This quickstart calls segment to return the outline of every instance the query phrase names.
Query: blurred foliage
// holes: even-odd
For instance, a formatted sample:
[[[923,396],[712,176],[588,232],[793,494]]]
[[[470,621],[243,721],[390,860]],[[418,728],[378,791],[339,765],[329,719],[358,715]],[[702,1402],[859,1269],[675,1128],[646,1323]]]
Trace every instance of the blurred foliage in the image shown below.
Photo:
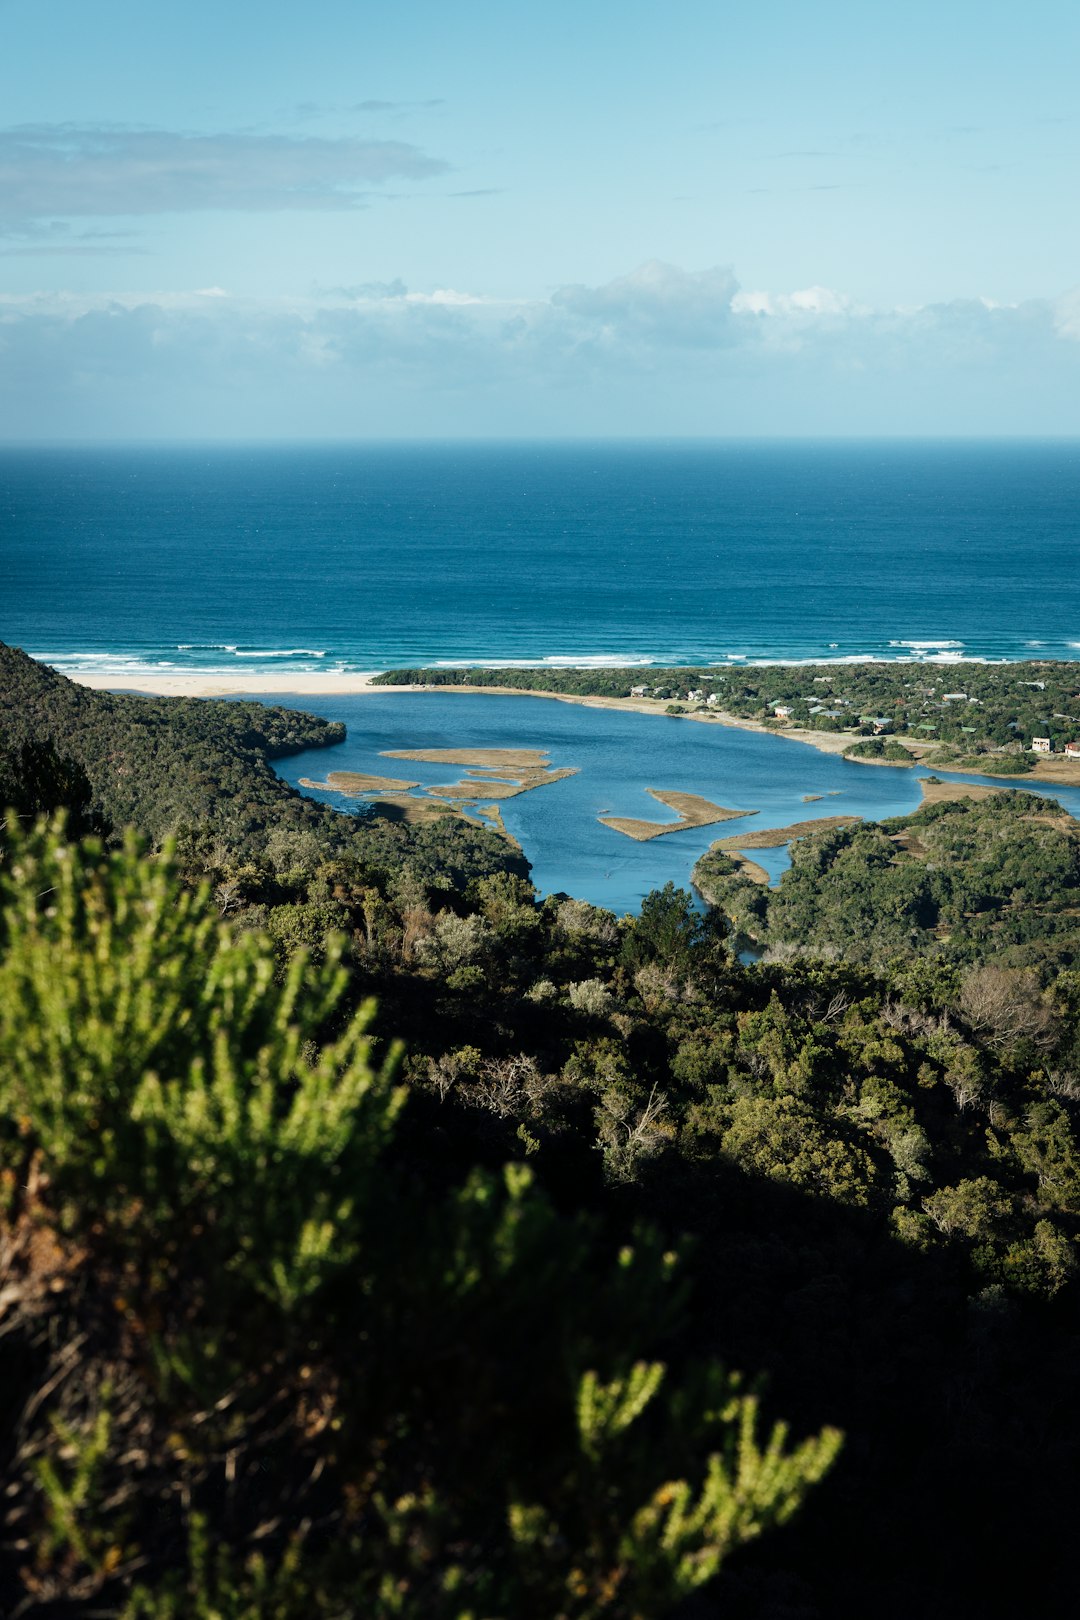
[[[25,836],[12,824],[2,879],[5,947],[0,966],[0,1166],[7,1195],[2,1303],[8,1400],[22,1383],[23,1413],[5,1471],[19,1526],[20,1576],[38,1607],[77,1596],[85,1613],[142,1615],[354,1613],[598,1617],[660,1613],[713,1577],[728,1552],[789,1517],[838,1452],[834,1429],[789,1448],[782,1425],[761,1434],[756,1396],[715,1366],[686,1362],[678,1258],[645,1229],[614,1253],[593,1220],[559,1216],[521,1165],[424,1190],[389,1150],[406,1092],[393,1082],[399,1051],[372,1064],[369,1005],[347,1013],[339,944],[330,941],[318,968],[300,950],[282,978],[269,940],[222,925],[207,889],[185,890],[167,863],[38,830]],[[684,1362],[674,1386],[658,1348]]]

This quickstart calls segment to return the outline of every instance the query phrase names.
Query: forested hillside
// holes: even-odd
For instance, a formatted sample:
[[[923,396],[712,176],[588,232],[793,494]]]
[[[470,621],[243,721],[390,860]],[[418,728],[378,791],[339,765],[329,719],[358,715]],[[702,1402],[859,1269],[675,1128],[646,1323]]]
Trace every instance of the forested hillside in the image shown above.
[[[1026,793],[1001,792],[981,801],[962,799],[927,804],[912,816],[812,833],[791,845],[792,864],[775,890],[750,882],[723,850],[715,847],[698,863],[694,878],[735,923],[774,956],[797,952],[877,965],[917,954],[926,964],[972,964],[992,958],[1000,966],[1032,966],[1045,977],[1051,967],[1071,968],[1080,961],[1080,826],[1052,800]]]
[[[183,866],[248,895],[272,899],[298,894],[318,865],[340,857],[352,873],[409,867],[433,881],[459,881],[500,870],[527,873],[527,864],[513,845],[484,828],[434,823],[412,828],[374,815],[348,818],[299,794],[274,773],[270,760],[343,740],[344,726],[303,713],[251,702],[151,698],[89,691],[0,642],[0,756],[11,756],[25,743],[51,743],[61,759],[85,772],[93,811],[116,830],[131,824],[156,847],[171,837]],[[24,769],[9,763],[5,774],[18,780]]]
[[[316,839],[284,878],[253,845],[223,853],[201,889],[199,868],[12,830],[0,872],[0,1073],[2,1077],[4,1450],[8,1606],[41,1615],[351,1616],[819,1620],[1072,1613],[1074,1481],[1080,1454],[1080,978],[1072,951],[1077,834],[1030,796],[1004,796],[809,841],[754,918],[776,960],[740,966],[725,909],[749,924],[751,895],[717,862],[718,908],[705,919],[670,885],[625,921],[576,900],[538,898],[519,872],[467,872],[448,823],[446,868],[366,863]],[[93,761],[64,759],[62,732],[42,726],[55,745],[9,771],[21,815],[85,799]],[[755,1444],[735,1436],[756,1412],[720,1367],[761,1379]],[[761,1454],[775,1417],[791,1425],[777,1465]]]

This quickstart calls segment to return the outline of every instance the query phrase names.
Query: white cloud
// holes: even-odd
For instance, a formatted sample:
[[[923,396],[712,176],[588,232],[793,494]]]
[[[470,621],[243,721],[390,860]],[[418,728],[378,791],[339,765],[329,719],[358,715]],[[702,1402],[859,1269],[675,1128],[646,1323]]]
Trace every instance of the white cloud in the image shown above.
[[[462,307],[488,304],[493,301],[474,294],[446,288],[429,293],[410,292],[404,293],[403,300],[406,304],[430,304],[451,307]]]
[[[785,294],[773,294],[763,291],[737,292],[732,299],[732,308],[735,313],[773,316],[796,315],[845,315],[853,311],[854,307],[847,295],[822,286],[815,286]]]

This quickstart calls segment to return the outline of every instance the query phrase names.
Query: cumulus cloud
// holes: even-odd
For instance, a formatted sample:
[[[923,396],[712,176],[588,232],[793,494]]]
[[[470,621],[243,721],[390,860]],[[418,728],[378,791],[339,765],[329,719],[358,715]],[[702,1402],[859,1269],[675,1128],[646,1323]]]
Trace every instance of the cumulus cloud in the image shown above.
[[[27,221],[51,217],[142,215],[205,210],[272,210],[351,209],[362,206],[370,189],[392,179],[419,180],[446,172],[449,166],[403,141],[237,133],[192,134],[166,130],[69,125],[28,125],[0,130],[0,220]]]
[[[575,317],[622,342],[701,347],[729,342],[732,334],[732,299],[739,287],[731,269],[716,267],[692,273],[653,259],[626,275],[595,288],[571,284],[556,291],[551,302],[556,310]]]
[[[844,294],[828,288],[817,285],[789,293],[773,294],[762,291],[736,293],[732,300],[732,310],[738,314],[803,316],[844,315],[853,311],[852,301]]]
[[[1053,433],[1080,431],[1080,292],[998,308],[977,297],[911,310],[871,310],[821,286],[788,293],[741,293],[729,268],[692,272],[652,263],[599,286],[563,286],[548,299],[502,301],[451,289],[412,293],[400,280],[327,289],[307,299],[251,304],[213,288],[164,295],[0,297],[0,435],[464,434],[747,433]]]

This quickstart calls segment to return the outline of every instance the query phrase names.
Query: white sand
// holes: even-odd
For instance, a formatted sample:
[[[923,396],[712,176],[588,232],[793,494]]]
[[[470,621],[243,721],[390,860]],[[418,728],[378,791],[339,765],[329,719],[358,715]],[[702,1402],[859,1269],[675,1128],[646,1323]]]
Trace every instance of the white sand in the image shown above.
[[[139,695],[208,697],[249,694],[344,695],[371,691],[398,692],[426,689],[409,685],[373,687],[370,683],[378,672],[356,673],[294,672],[255,673],[195,672],[186,674],[140,675],[136,680],[117,674],[79,672],[68,677],[77,683],[96,690],[134,693]]]

